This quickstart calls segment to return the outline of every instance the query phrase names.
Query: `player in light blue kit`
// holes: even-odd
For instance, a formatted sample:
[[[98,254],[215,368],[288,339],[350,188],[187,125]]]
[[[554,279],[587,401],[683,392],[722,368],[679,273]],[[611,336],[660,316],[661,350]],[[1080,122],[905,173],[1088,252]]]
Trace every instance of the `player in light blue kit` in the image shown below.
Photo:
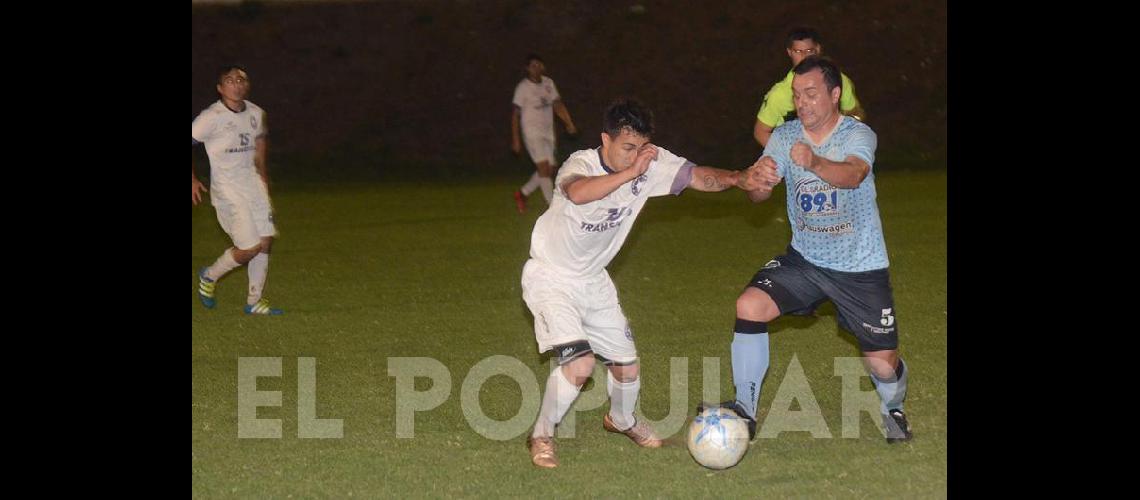
[[[792,240],[785,254],[772,259],[757,272],[738,299],[732,354],[735,401],[724,404],[749,419],[750,437],[754,437],[758,397],[769,362],[768,322],[830,299],[836,307],[839,325],[857,338],[867,368],[882,402],[881,409],[888,443],[907,441],[912,435],[902,406],[906,393],[907,367],[898,354],[898,325],[887,268],[889,264],[878,210],[872,166],[878,139],[870,127],[839,112],[841,82],[839,69],[831,60],[813,55],[795,66],[792,88],[798,118],[776,128],[762,157],[754,165],[765,182],[773,186],[782,179],[786,182],[788,220],[792,227]],[[754,203],[767,199],[772,191],[758,190],[748,192]]]

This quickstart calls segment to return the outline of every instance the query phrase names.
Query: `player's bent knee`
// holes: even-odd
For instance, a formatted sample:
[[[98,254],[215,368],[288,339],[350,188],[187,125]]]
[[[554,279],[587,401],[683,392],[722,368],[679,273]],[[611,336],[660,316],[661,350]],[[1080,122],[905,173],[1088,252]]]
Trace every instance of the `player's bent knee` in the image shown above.
[[[586,355],[568,362],[559,368],[563,370],[563,374],[572,384],[580,386],[584,383],[591,377],[595,363],[594,357],[590,355]]]
[[[748,287],[738,298],[736,304],[736,313],[738,318],[751,321],[766,322],[771,321],[779,316],[779,308],[768,294],[753,287]]]
[[[897,363],[897,351],[893,350],[883,350],[864,353],[866,368],[877,378],[881,380],[888,380],[895,378],[895,367]]]
[[[609,369],[614,378],[621,382],[626,383],[636,381],[639,375],[639,363],[635,363],[630,365],[610,365]]]
[[[890,380],[894,378],[895,374],[895,370],[887,365],[886,363],[874,363],[869,365],[869,370],[878,380]]]
[[[261,247],[260,244],[248,249],[241,249],[237,248],[232,252],[232,256],[236,262],[242,265],[246,264],[256,256],[260,251]]]

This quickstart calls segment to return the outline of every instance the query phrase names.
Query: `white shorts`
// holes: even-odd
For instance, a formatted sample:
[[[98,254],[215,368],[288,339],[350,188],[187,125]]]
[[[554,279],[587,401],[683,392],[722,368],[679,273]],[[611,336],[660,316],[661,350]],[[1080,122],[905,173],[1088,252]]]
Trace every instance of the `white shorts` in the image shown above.
[[[237,249],[249,249],[259,245],[262,237],[271,237],[276,235],[271,203],[263,184],[258,181],[255,188],[237,192],[228,192],[223,196],[211,196],[211,202],[215,207],[217,218],[222,228],[231,238]]]
[[[521,281],[524,299],[535,318],[534,327],[539,353],[550,350],[555,346],[584,340],[588,341],[593,351],[604,358],[619,364],[627,364],[636,360],[637,353],[633,335],[619,303],[616,288],[606,270],[586,279],[571,279],[560,276],[536,260],[530,258],[524,267]]]
[[[546,161],[553,166],[557,166],[554,156],[555,150],[555,139],[553,135],[537,135],[533,137],[524,134],[524,141],[528,152],[533,162],[536,164]]]

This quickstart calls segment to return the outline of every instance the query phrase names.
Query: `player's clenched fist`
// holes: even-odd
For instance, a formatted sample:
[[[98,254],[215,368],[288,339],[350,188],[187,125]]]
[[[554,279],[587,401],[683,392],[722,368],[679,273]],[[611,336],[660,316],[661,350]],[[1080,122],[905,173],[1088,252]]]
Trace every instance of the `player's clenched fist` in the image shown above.
[[[802,142],[797,142],[791,147],[790,155],[792,162],[805,168],[805,169],[812,170],[814,160],[815,156],[810,147],[806,144]]]

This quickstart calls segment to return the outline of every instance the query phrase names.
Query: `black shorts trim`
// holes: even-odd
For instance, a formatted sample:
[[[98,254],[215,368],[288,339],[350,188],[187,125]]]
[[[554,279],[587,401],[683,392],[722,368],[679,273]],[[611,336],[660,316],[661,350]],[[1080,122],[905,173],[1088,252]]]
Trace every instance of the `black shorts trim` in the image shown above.
[[[553,350],[558,363],[561,366],[586,355],[593,353],[592,348],[587,340],[581,340],[565,344],[553,346]]]

